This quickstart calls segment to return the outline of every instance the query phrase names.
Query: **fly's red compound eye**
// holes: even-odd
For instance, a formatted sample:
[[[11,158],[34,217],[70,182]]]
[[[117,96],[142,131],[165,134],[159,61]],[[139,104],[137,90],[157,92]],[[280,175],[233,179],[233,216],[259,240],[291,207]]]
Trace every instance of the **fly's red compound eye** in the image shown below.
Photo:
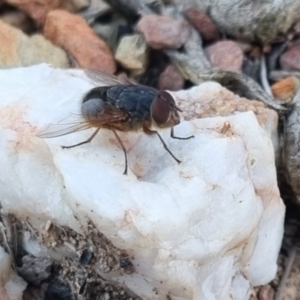
[[[151,105],[151,114],[152,118],[155,122],[157,125],[161,125],[165,124],[168,120],[171,112],[171,109],[167,99],[164,98],[162,93],[160,93],[154,100]]]
[[[161,91],[160,94],[160,96],[166,100],[169,104],[171,107],[175,106],[175,101],[171,94],[169,94],[169,93],[165,91]]]

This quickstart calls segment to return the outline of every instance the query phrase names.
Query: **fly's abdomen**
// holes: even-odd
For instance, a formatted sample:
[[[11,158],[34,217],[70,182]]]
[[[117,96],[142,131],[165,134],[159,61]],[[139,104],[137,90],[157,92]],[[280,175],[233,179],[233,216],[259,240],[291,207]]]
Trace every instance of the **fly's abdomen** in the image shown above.
[[[87,119],[94,119],[103,111],[105,106],[105,102],[107,101],[107,90],[111,87],[97,87],[88,92],[83,99],[81,110],[82,115]]]
[[[84,118],[89,119],[94,119],[104,110],[105,104],[103,100],[99,98],[93,98],[83,103],[81,108],[81,112]]]

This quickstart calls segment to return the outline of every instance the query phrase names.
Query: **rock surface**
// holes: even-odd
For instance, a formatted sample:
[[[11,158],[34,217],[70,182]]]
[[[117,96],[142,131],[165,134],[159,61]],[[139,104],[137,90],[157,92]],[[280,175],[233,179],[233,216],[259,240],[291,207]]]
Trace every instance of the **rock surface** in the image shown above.
[[[300,2],[293,0],[272,0],[264,2],[260,2],[245,0],[184,0],[172,0],[172,3],[176,4],[179,10],[184,11],[191,7],[196,7],[203,11],[209,11],[209,15],[221,30],[231,36],[249,41],[258,41],[262,44],[266,44],[274,40],[283,33],[287,33],[290,29],[299,19]]]
[[[268,283],[275,276],[277,255],[281,244],[285,208],[278,192],[273,148],[269,135],[259,124],[252,111],[224,117],[193,118],[193,112],[185,112],[185,117],[190,119],[175,127],[175,135],[184,137],[194,134],[196,138],[184,141],[169,138],[169,130],[163,130],[161,134],[170,148],[183,162],[179,165],[166,153],[158,139],[137,132],[119,134],[128,151],[129,176],[122,175],[124,164],[123,154],[112,133],[102,129],[92,143],[71,149],[62,150],[61,145],[71,145],[85,140],[93,131],[79,132],[58,138],[44,140],[35,136],[50,123],[54,127],[78,121],[82,95],[95,85],[84,76],[81,70],[57,70],[43,64],[34,67],[0,71],[1,86],[0,91],[0,135],[1,157],[0,196],[3,209],[27,220],[37,229],[42,227],[50,220],[60,226],[67,226],[79,232],[90,218],[102,233],[117,247],[126,250],[135,269],[135,273],[128,275],[118,271],[104,275],[107,279],[123,283],[143,299],[199,299],[203,300],[222,299],[248,299],[251,287]],[[225,89],[215,83],[205,83],[190,90],[173,93],[180,104],[200,105],[210,94],[212,99],[219,99]],[[229,95],[238,102],[240,98],[228,92],[227,97],[221,100],[230,102]],[[16,81],[20,82],[18,90],[14,89]]]
[[[227,40],[229,41],[220,41],[210,46],[205,49],[209,59],[213,67],[217,67],[229,71],[241,71],[243,62],[243,51],[237,43]]]
[[[177,49],[181,47],[188,39],[190,35],[190,30],[189,26],[186,22],[173,19],[167,16],[145,15],[140,20],[137,25],[137,31],[143,34],[146,40],[147,44],[151,47],[155,49]]]
[[[116,69],[116,65],[111,50],[103,40],[97,36],[82,17],[60,10],[52,10],[47,16],[44,28],[44,35],[55,44],[65,49],[69,53],[70,53],[80,67],[90,69],[96,69],[110,73],[114,73]]]
[[[183,110],[184,117],[188,120],[218,116],[228,116],[242,112],[251,111],[255,114],[259,123],[271,138],[276,154],[279,154],[277,125],[278,127],[278,115],[274,110],[267,108],[261,101],[250,101],[245,98],[241,98],[225,88],[221,88],[219,84],[211,82],[207,85],[205,90],[201,89],[201,85],[192,88],[186,91],[179,91],[176,93],[172,93],[177,100],[179,105]]]
[[[20,30],[13,27],[1,21],[0,22],[0,34],[1,38],[0,59],[0,68],[7,68],[32,65],[46,62],[55,67],[65,68],[65,67],[69,66],[69,62],[66,53],[61,49],[55,46],[41,35],[37,34],[29,37]]]
[[[25,289],[27,285],[25,281],[14,272],[11,267],[11,259],[10,257],[0,245],[0,288],[1,300],[22,300],[23,298],[22,296]]]

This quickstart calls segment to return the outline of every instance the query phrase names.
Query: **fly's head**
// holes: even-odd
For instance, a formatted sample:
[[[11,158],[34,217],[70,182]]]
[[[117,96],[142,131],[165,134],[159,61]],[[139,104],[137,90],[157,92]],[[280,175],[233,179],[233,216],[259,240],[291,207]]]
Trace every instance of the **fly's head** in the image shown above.
[[[181,112],[180,108],[176,106],[174,98],[168,92],[164,91],[160,91],[160,92],[157,96],[153,101],[151,105],[151,117],[158,127],[163,128],[173,127],[174,126],[180,123],[180,118],[178,112]]]

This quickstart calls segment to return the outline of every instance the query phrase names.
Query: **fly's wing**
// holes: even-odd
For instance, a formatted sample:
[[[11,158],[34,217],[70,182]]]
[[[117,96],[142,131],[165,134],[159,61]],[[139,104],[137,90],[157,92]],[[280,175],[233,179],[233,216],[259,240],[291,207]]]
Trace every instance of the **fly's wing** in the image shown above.
[[[116,85],[127,85],[138,84],[128,79],[126,75],[121,75],[118,77],[114,75],[101,71],[97,70],[88,69],[84,70],[86,76],[90,79],[97,85],[113,86]]]
[[[37,134],[37,137],[44,138],[53,138],[81,131],[86,130],[93,127],[90,123],[85,122],[81,122],[73,125],[67,124],[52,124],[48,126],[48,127]]]
[[[125,122],[129,117],[128,113],[116,107],[108,107],[94,119],[88,121],[84,121],[66,124],[52,124],[48,126],[48,127],[37,134],[37,137],[44,138],[53,138],[85,130],[92,128],[108,127],[113,125],[119,122]]]

